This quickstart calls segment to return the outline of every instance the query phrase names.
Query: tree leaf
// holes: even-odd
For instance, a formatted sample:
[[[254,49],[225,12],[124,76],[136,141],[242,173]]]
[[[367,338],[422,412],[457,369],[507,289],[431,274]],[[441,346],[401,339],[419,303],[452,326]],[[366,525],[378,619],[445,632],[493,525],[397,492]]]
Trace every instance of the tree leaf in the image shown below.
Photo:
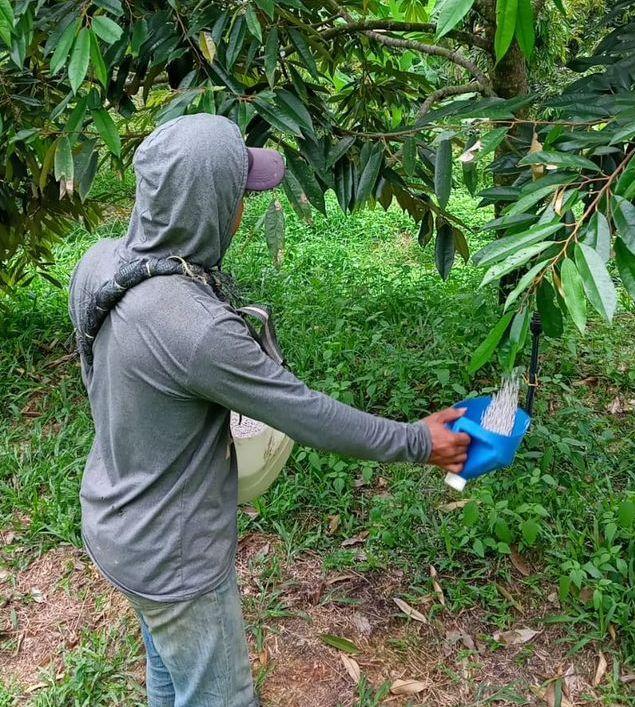
[[[112,44],[121,38],[123,31],[119,25],[111,19],[103,15],[96,15],[92,21],[92,28],[93,32],[108,44]]]
[[[583,283],[575,264],[569,257],[564,259],[561,267],[562,295],[568,310],[577,328],[584,334],[586,324],[586,302]]]
[[[131,52],[134,57],[138,56],[142,46],[148,37],[148,29],[147,20],[144,18],[135,23],[134,25],[130,42]],[[199,43],[201,38],[199,36]]]
[[[535,214],[536,209],[532,209],[532,207],[547,196],[554,192],[558,185],[551,184],[553,185],[547,185],[528,194],[523,195],[514,203],[509,206],[505,211],[505,215],[514,215],[530,211]]]
[[[498,344],[502,338],[510,323],[514,315],[514,312],[508,312],[502,316],[484,340],[475,351],[468,366],[468,372],[471,376],[490,360]]]
[[[94,0],[95,4],[99,7],[105,9],[112,14],[119,16],[123,14],[123,9],[120,0]]]
[[[303,35],[298,29],[290,28],[287,31],[292,42],[301,57],[305,67],[313,79],[318,80],[319,77],[317,67],[315,60]]]
[[[324,192],[317,180],[311,167],[291,149],[285,149],[285,154],[287,163],[287,167],[293,174],[301,185],[311,204],[322,213],[325,214],[326,210],[324,198]]]
[[[98,152],[95,148],[96,140],[90,140],[83,143],[78,153],[74,156],[75,178],[79,195],[82,202],[86,200],[97,171],[98,163]]]
[[[121,153],[121,142],[119,134],[113,120],[107,111],[103,107],[95,110],[91,111],[92,117],[96,128],[106,145],[114,156],[120,157]]]
[[[199,45],[204,56],[209,64],[213,64],[216,54],[217,48],[211,33],[204,31],[199,34]]]
[[[301,128],[310,134],[314,134],[314,128],[311,116],[304,105],[295,95],[288,91],[283,89],[276,90],[276,103],[281,110],[294,121]]]
[[[610,225],[602,212],[596,211],[591,218],[586,228],[582,242],[596,250],[605,264],[610,259],[611,245]]]
[[[442,37],[455,27],[466,15],[473,5],[475,0],[439,0],[436,5],[435,10],[437,17],[437,36]]]
[[[431,241],[434,233],[434,213],[429,209],[424,212],[420,225],[418,235],[418,243],[423,248]]]
[[[342,138],[329,150],[328,157],[326,161],[326,167],[330,167],[336,163],[340,158],[344,156],[355,142],[355,137],[351,136],[347,136]]]
[[[281,110],[279,106],[270,103],[260,97],[256,97],[253,102],[257,107],[259,114],[269,122],[271,126],[283,132],[292,134],[301,137],[302,133],[300,127],[294,119],[290,117],[287,110]]]
[[[493,241],[476,253],[473,257],[474,264],[483,267],[504,259],[523,248],[542,241],[560,229],[562,225],[560,222],[534,226],[524,232],[498,239]]]
[[[439,144],[435,158],[435,172],[434,176],[435,192],[441,208],[445,208],[449,200],[452,186],[452,148],[450,139],[444,139]]]
[[[228,71],[233,67],[239,55],[243,45],[246,32],[246,24],[243,16],[239,16],[234,22],[233,26],[230,33],[228,44],[225,56],[226,67]]]
[[[68,25],[61,36],[53,53],[50,63],[50,71],[52,75],[56,74],[64,64],[79,28],[79,19]]]
[[[273,20],[274,16],[275,8],[275,4],[274,0],[255,0],[257,6],[261,9]]]
[[[416,138],[410,136],[405,139],[403,144],[402,161],[404,172],[409,176],[413,176],[415,171],[416,163]]]
[[[546,267],[550,260],[545,260],[536,264],[520,278],[517,284],[507,297],[504,306],[504,311],[507,311],[509,308],[528,287],[534,280],[537,275]]]
[[[268,32],[265,48],[265,55],[264,62],[265,72],[269,85],[273,88],[275,84],[275,76],[279,53],[279,44],[278,31],[276,27],[274,27]]]
[[[478,186],[478,172],[476,164],[474,161],[462,162],[462,171],[463,181],[470,195],[474,196]]]
[[[72,182],[74,177],[74,166],[70,144],[70,142],[67,136],[61,136],[57,141],[54,160],[54,174],[57,181],[65,180]]]
[[[521,249],[515,252],[502,261],[495,264],[488,269],[479,287],[483,287],[488,284],[523,265],[547,248],[553,246],[551,241],[537,243]]]
[[[82,83],[85,77],[88,67],[90,54],[90,34],[88,28],[82,27],[74,45],[68,69],[68,73],[71,86],[73,93],[77,93],[78,88]]]
[[[613,282],[600,255],[591,247],[582,243],[575,245],[574,255],[577,268],[580,274],[587,297],[596,310],[609,322],[611,322],[617,305],[617,293]]]
[[[94,33],[90,30],[90,57],[94,72],[95,77],[105,89],[108,85],[108,72],[96,37]]]
[[[437,217],[437,232],[435,244],[435,262],[438,271],[444,281],[448,279],[455,259],[455,247],[453,229],[447,221],[441,217]]]
[[[46,187],[49,174],[53,165],[55,154],[57,150],[57,141],[53,141],[50,145],[42,161],[42,163],[39,178],[39,188],[42,193]]]
[[[301,185],[292,172],[287,170],[283,179],[282,186],[288,199],[298,216],[308,223],[312,223],[312,212],[310,203]]]
[[[531,59],[535,45],[535,38],[534,15],[533,8],[531,0],[518,0],[518,6],[516,28],[516,37],[519,46],[523,54],[527,59]]]
[[[557,303],[554,290],[548,280],[543,279],[537,291],[536,298],[537,307],[541,317],[543,329],[546,335],[553,338],[559,338],[563,332],[563,320],[562,313]]]
[[[600,168],[590,160],[578,155],[559,152],[547,151],[541,151],[528,154],[520,160],[518,164],[522,166],[536,164],[554,165],[559,167],[590,170],[596,172],[600,171]]]
[[[513,40],[516,28],[518,9],[518,0],[497,0],[496,7],[495,53],[497,61],[501,60],[507,52]]]
[[[14,17],[13,6],[9,0],[0,0],[0,38],[10,49],[12,45],[12,37],[15,19]]]
[[[321,634],[320,639],[323,643],[338,650],[348,653],[354,654],[359,652],[358,647],[350,640],[330,634]]]
[[[463,232],[453,227],[453,234],[455,249],[461,256],[463,259],[465,264],[467,264],[469,260],[469,246],[467,241]]]
[[[481,148],[477,154],[477,159],[480,160],[498,148],[507,135],[509,128],[507,127],[500,127],[502,128],[497,128],[481,136],[480,140],[481,144]]]
[[[281,265],[284,248],[285,224],[285,220],[283,208],[279,200],[273,199],[270,204],[264,217],[264,224],[265,236],[268,248],[274,262],[277,267]]]
[[[615,251],[615,260],[619,274],[626,290],[635,301],[635,255],[629,250],[621,239],[617,238],[614,245]]]
[[[368,157],[365,163],[361,168],[360,178],[357,187],[356,201],[357,205],[363,204],[374,192],[375,185],[377,180],[383,159],[383,144],[379,142],[374,144],[369,152]]]
[[[613,206],[612,213],[613,219],[618,233],[624,244],[631,252],[635,254],[635,206],[627,200],[619,196],[614,196],[612,202]]]
[[[247,25],[249,32],[262,44],[262,29],[257,14],[254,9],[252,5],[248,5],[246,10],[245,17]]]

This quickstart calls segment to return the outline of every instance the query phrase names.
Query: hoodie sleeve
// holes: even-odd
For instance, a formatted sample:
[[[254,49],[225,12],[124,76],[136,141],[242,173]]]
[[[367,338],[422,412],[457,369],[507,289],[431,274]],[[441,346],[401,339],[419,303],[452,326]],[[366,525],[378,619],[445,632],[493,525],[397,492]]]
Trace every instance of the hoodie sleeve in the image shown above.
[[[285,433],[300,444],[353,457],[388,462],[397,461],[426,462],[432,449],[428,425],[397,422],[363,412],[310,389],[292,374],[269,358],[252,337],[242,319],[229,308],[223,307],[203,334],[193,352],[188,369],[188,388],[194,394],[269,425]]]

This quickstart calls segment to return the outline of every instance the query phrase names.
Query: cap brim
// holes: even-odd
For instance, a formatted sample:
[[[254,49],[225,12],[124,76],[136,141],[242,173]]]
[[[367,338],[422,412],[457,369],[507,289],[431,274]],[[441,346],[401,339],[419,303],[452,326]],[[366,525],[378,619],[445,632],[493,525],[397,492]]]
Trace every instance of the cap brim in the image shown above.
[[[276,187],[282,182],[285,172],[285,165],[282,155],[276,151],[262,148],[248,148],[249,163],[249,167],[245,191],[263,191],[272,189]]]

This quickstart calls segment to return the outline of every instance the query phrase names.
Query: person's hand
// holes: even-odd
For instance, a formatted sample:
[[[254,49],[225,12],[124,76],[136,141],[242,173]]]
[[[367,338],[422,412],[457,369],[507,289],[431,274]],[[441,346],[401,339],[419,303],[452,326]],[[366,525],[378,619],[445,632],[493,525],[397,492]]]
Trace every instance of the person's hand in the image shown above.
[[[463,416],[466,410],[465,408],[447,408],[425,418],[421,421],[429,426],[432,444],[432,450],[428,463],[437,466],[454,473],[460,473],[467,458],[467,452],[471,439],[466,433],[454,433],[448,429],[447,424]]]

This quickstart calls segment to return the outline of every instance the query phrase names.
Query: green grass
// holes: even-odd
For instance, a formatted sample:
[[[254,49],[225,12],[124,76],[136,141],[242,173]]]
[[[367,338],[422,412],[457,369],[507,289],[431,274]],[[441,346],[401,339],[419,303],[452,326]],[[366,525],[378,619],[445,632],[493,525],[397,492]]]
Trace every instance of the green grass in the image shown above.
[[[453,500],[438,471],[404,464],[387,467],[298,448],[276,487],[255,503],[256,519],[240,514],[240,528],[277,533],[289,557],[309,548],[321,552],[327,569],[353,565],[360,570],[405,568],[414,594],[430,592],[429,563],[450,578],[444,586],[451,610],[479,605],[490,623],[504,628],[514,619],[511,605],[495,585],[512,579],[511,549],[517,547],[533,571],[527,579],[513,579],[520,600],[539,609],[550,592],[560,595],[561,609],[551,604],[549,621],[561,622],[573,650],[596,640],[621,660],[631,659],[635,651],[635,556],[634,529],[635,427],[633,413],[609,414],[606,406],[619,395],[625,401],[635,398],[635,318],[625,299],[612,329],[593,319],[586,340],[568,331],[563,341],[543,341],[542,370],[533,427],[514,468],[484,478],[468,486],[469,505],[449,512],[438,507]],[[287,243],[283,268],[273,269],[262,236],[252,229],[268,202],[264,198],[249,200],[245,221],[226,264],[239,280],[247,299],[273,304],[281,342],[294,372],[312,386],[346,402],[389,417],[414,420],[470,394],[491,390],[497,385],[500,368],[495,361],[472,380],[465,371],[470,355],[497,318],[495,290],[478,290],[479,272],[460,263],[445,284],[435,273],[432,249],[419,249],[414,224],[400,212],[376,210],[345,217],[330,204],[328,216],[307,227],[287,208]],[[20,545],[43,549],[63,539],[79,545],[78,483],[93,431],[76,364],[57,363],[72,332],[66,313],[66,294],[41,280],[18,297],[0,325],[0,396],[5,414],[0,422],[0,528],[21,527]],[[83,251],[98,237],[121,236],[126,224],[113,220],[92,236],[78,229],[58,248],[55,274],[64,280]],[[487,218],[466,195],[454,196],[453,211],[474,226]],[[131,196],[132,184],[119,187],[107,176],[100,183],[103,193]],[[343,539],[368,530],[363,550],[340,547]],[[6,552],[10,562],[23,562],[24,554],[11,545]],[[327,533],[330,515],[341,518],[336,533]],[[372,697],[360,685],[360,700],[373,705]],[[618,632],[618,643],[607,644],[611,626]],[[20,524],[21,513],[30,517],[30,526]],[[262,613],[278,610],[263,604]]]

